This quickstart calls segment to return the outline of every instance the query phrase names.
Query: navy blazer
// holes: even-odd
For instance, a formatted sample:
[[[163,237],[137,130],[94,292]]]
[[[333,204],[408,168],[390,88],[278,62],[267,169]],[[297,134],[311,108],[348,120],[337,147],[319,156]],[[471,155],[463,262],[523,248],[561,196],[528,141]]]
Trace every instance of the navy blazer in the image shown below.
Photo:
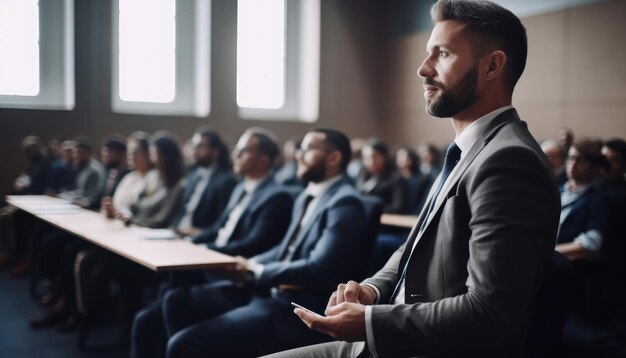
[[[352,277],[360,276],[367,263],[362,257],[368,257],[370,246],[364,244],[367,219],[364,206],[356,190],[345,175],[343,178],[328,189],[319,202],[306,225],[301,228],[297,236],[295,250],[290,261],[281,261],[294,231],[299,224],[293,220],[282,242],[270,250],[253,258],[258,262],[266,266],[256,283],[262,286],[275,286],[281,284],[304,286],[320,292],[334,289],[338,283],[345,282]],[[301,213],[306,191],[297,198],[292,217]]]
[[[193,243],[206,243],[209,248],[231,255],[240,255],[248,257],[264,251],[276,245],[284,235],[289,224],[293,201],[291,194],[281,186],[277,184],[270,175],[254,191],[249,205],[243,212],[227,244],[222,247],[217,247],[214,242],[217,237],[219,229],[224,226],[228,219],[230,213],[237,203],[244,189],[243,181],[234,189],[227,207],[214,225],[197,236],[193,239]]]
[[[216,169],[212,175],[210,180],[204,191],[200,200],[193,213],[191,222],[193,227],[200,228],[207,228],[212,226],[217,220],[223,212],[227,205],[231,193],[238,181],[236,177],[231,171],[223,169]],[[191,184],[199,180],[197,171],[199,170],[195,167],[189,171],[189,173],[186,178],[186,187],[184,192],[182,205],[176,216],[173,226],[176,227],[185,214],[185,206],[191,198],[193,194],[195,185]]]
[[[556,243],[565,243],[572,242],[576,237],[582,233],[593,229],[597,230],[604,235],[606,230],[609,210],[609,200],[599,188],[592,186],[585,191],[577,200],[570,204],[571,208],[569,213],[559,228]]]

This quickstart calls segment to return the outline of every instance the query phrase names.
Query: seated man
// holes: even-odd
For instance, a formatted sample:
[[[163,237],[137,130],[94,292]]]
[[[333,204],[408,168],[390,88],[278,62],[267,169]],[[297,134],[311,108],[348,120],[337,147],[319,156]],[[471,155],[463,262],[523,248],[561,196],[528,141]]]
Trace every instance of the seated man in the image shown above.
[[[599,253],[602,248],[603,240],[607,224],[609,200],[595,182],[599,179],[604,160],[601,153],[602,143],[589,140],[581,140],[572,145],[569,150],[566,165],[567,175],[569,179],[563,186],[561,192],[561,213],[555,249],[570,259],[589,257]]]
[[[278,155],[278,147],[272,133],[260,128],[250,128],[241,136],[233,153],[234,170],[237,175],[241,176],[245,179],[233,191],[226,209],[213,226],[190,238],[194,243],[205,244],[210,248],[231,255],[239,255],[247,257],[263,252],[276,245],[284,234],[289,224],[292,202],[291,195],[279,185],[275,181],[271,174],[274,163]]]
[[[174,220],[173,229],[185,236],[194,236],[213,225],[225,209],[233,189],[238,182],[230,169],[230,161],[228,157],[228,149],[217,132],[207,128],[203,127],[197,129],[191,140],[194,152],[195,163],[188,173],[186,179],[186,186],[182,205]]]
[[[290,227],[279,245],[249,260],[239,257],[239,264],[230,273],[238,284],[222,281],[189,290],[175,290],[164,297],[163,310],[167,333],[170,338],[167,349],[169,357],[221,356],[254,356],[284,348],[324,341],[326,337],[307,330],[292,313],[290,302],[297,302],[319,311],[325,306],[328,294],[341,279],[362,273],[366,263],[358,258],[368,254],[362,242],[364,235],[365,208],[344,172],[350,159],[349,141],[342,133],[325,128],[307,132],[298,155],[298,176],[309,183],[307,189],[297,199]],[[144,356],[135,345],[131,355]],[[245,278],[248,284],[241,285]]]
[[[276,245],[283,236],[288,228],[293,201],[291,195],[283,187],[276,183],[271,174],[274,162],[278,154],[278,147],[272,133],[259,128],[250,128],[241,136],[233,153],[234,171],[245,179],[234,189],[226,209],[214,225],[201,233],[188,239],[198,244],[205,244],[210,248],[231,255],[240,255],[248,257],[266,251]],[[136,354],[142,356],[157,356],[156,347],[164,345],[165,330],[162,312],[162,302],[160,299],[137,314],[135,318],[133,340]],[[173,286],[184,284],[205,282],[212,279],[210,275],[203,276],[204,271],[187,273],[175,274],[169,284]],[[159,344],[152,344],[157,336]]]

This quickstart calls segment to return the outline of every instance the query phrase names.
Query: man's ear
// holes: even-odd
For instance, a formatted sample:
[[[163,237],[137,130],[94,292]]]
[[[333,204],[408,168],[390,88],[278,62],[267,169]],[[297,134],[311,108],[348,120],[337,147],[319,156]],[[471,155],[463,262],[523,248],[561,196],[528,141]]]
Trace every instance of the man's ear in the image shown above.
[[[486,69],[484,73],[484,80],[487,82],[491,81],[503,75],[504,68],[508,60],[508,59],[505,53],[501,51],[494,51],[487,55],[486,56],[486,62],[484,65]]]
[[[341,153],[337,150],[332,150],[327,157],[327,161],[331,166],[335,166],[339,167],[341,163],[342,157]]]

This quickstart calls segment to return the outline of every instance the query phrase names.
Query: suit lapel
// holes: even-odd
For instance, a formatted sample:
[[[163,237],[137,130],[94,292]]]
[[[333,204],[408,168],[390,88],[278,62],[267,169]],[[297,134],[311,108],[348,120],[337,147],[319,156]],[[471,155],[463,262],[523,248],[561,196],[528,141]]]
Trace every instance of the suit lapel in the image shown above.
[[[515,109],[509,109],[493,119],[485,131],[484,136],[472,146],[459,164],[450,174],[447,181],[442,188],[437,198],[430,215],[426,218],[427,206],[425,204],[416,223],[410,233],[400,264],[400,268],[402,268],[412,250],[415,241],[419,241],[432,223],[434,217],[442,205],[447,199],[447,194],[457,183],[476,157],[502,127],[519,119]],[[433,191],[432,187],[428,197],[427,204],[432,199]],[[424,220],[428,220],[421,232],[419,230]]]
[[[304,240],[311,228],[317,223],[318,219],[329,203],[331,198],[332,198],[344,182],[344,179],[342,178],[324,193],[320,199],[309,219],[305,226],[302,226],[298,232],[296,241],[294,245],[294,253],[295,253]]]

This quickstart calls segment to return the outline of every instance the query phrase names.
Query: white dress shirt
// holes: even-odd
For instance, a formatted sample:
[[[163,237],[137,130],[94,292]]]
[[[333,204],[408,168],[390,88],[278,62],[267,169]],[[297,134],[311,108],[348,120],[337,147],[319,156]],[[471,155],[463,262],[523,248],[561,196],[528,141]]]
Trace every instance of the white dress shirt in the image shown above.
[[[222,247],[226,245],[230,239],[242,215],[251,203],[252,196],[255,191],[263,180],[265,180],[265,177],[258,179],[245,179],[243,183],[244,193],[245,193],[243,197],[233,208],[229,214],[226,223],[219,229],[215,243],[216,247]]]
[[[305,190],[305,194],[313,196],[313,197],[306,210],[301,221],[301,227],[303,227],[307,224],[321,199],[328,190],[331,187],[341,179],[343,175],[338,175],[319,183],[310,182]],[[253,272],[255,279],[259,279],[263,273],[264,265],[257,262],[253,259],[249,259],[248,262],[248,270]]]
[[[484,134],[490,122],[503,112],[514,107],[509,105],[495,110],[479,118],[471,123],[455,136],[455,142],[461,151],[461,155],[459,161],[446,180],[450,180],[461,165],[467,153],[474,144],[479,141]],[[368,347],[374,358],[377,358],[373,333],[372,318],[372,310],[371,306],[366,306],[365,311],[366,336]],[[392,304],[405,304],[405,285],[403,280],[394,300]],[[372,285],[367,285],[374,289],[377,295],[377,301],[380,294],[378,288]],[[432,186],[431,190],[437,187],[439,180],[441,180],[441,174]],[[427,220],[435,214],[434,210],[423,220]],[[416,239],[411,250],[415,248],[417,241]],[[442,191],[437,195],[447,195]],[[447,182],[444,182],[443,188]],[[431,198],[436,201],[437,198]]]
[[[182,231],[187,230],[193,228],[192,221],[193,214],[202,197],[204,191],[208,185],[214,172],[214,167],[204,168],[205,167],[200,167],[196,169],[196,175],[200,177],[189,200],[185,206],[185,212],[178,225],[177,228]]]

